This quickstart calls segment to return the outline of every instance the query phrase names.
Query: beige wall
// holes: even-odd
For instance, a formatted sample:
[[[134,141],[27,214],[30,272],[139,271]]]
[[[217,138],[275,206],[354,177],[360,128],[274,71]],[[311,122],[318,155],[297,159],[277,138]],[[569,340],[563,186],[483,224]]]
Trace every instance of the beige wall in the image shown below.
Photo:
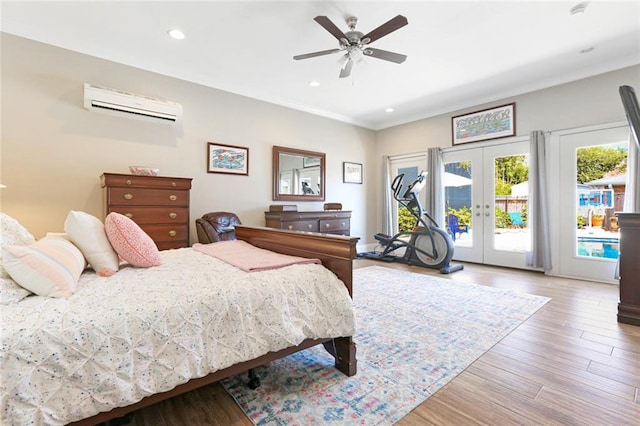
[[[103,218],[103,203],[99,177],[103,172],[128,173],[128,165],[146,165],[158,167],[164,176],[192,177],[191,210],[191,238],[196,241],[194,220],[207,212],[221,210],[235,211],[248,225],[264,225],[264,212],[271,203],[271,151],[273,144],[325,152],[327,160],[327,181],[326,200],[343,203],[344,208],[353,210],[352,235],[363,237],[376,233],[375,216],[369,213],[375,209],[375,170],[366,165],[374,163],[375,132],[362,128],[92,57],[6,34],[0,33],[2,37],[1,111],[0,182],[8,186],[0,192],[1,209],[19,220],[39,238],[48,232],[60,232],[69,209],[82,210]],[[178,128],[92,112],[83,108],[83,86],[85,82],[179,102],[184,108],[184,122]],[[249,177],[206,173],[206,141],[249,147]],[[357,162],[364,165],[364,185],[342,183],[342,161]],[[300,210],[322,209],[322,202],[298,203]]]

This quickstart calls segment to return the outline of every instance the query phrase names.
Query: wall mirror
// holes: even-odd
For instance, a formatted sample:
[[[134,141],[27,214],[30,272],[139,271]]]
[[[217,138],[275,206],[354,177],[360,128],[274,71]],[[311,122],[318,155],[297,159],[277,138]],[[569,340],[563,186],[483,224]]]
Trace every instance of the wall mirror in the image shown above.
[[[322,153],[278,146],[273,146],[273,200],[290,201],[325,201],[325,154]]]

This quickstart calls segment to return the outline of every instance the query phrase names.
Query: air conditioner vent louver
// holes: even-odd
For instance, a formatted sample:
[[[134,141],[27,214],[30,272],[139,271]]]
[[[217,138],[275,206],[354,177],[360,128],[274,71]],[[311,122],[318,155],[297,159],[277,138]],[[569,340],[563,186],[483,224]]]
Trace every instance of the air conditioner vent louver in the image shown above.
[[[84,105],[86,109],[106,112],[112,114],[123,115],[148,121],[155,121],[169,123],[174,123],[182,118],[182,106],[174,102],[124,92],[113,89],[106,88],[85,83],[84,88]]]

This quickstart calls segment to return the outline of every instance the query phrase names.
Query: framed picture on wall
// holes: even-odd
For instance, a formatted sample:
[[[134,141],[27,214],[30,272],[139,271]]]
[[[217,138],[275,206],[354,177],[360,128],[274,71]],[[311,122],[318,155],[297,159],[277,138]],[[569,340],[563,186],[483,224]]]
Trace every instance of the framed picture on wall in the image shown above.
[[[508,104],[458,116],[452,118],[452,125],[453,145],[512,136],[516,135],[515,103]]]
[[[249,157],[249,148],[208,142],[207,149],[207,173],[214,173],[233,174],[242,175],[248,175]]]
[[[362,184],[363,180],[362,179],[363,166],[359,163],[347,162],[343,162],[343,183],[351,183]]]

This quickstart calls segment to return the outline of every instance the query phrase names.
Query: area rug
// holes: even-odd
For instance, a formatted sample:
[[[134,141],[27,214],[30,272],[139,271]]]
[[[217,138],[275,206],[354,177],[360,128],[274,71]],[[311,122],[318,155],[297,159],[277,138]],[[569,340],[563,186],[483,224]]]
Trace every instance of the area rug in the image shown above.
[[[221,383],[255,425],[392,425],[446,384],[546,303],[550,299],[517,292],[377,266],[354,269],[354,305],[357,322],[357,332],[353,339],[357,345],[357,375],[348,378],[333,367],[334,360],[321,345],[292,355],[256,369],[262,385],[256,390],[248,389],[246,374],[234,376]]]

